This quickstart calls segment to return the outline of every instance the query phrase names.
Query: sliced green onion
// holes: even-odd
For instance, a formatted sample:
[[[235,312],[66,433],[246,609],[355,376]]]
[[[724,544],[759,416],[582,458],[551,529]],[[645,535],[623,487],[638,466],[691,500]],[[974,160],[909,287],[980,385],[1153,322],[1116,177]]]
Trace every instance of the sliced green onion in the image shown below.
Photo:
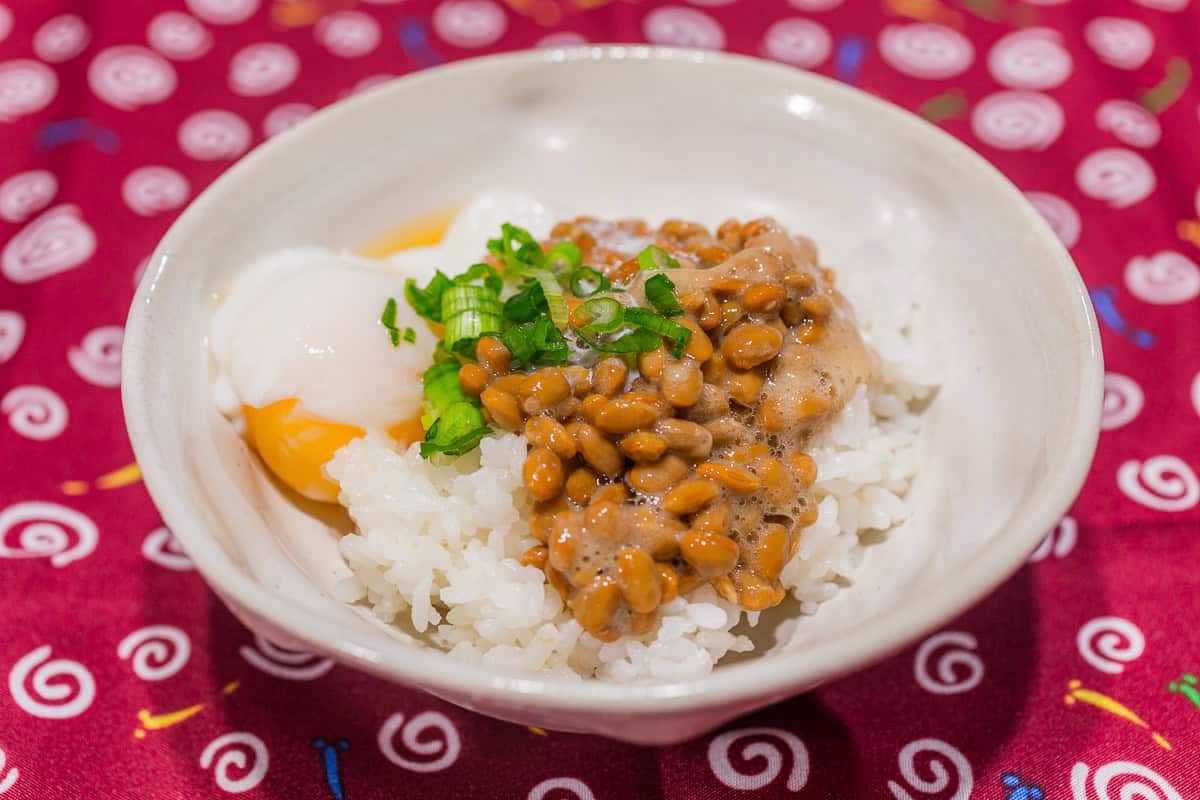
[[[411,327],[406,325],[400,337],[407,343],[415,343],[417,338],[417,332]],[[393,345],[397,344],[393,338]]]
[[[455,363],[438,363],[428,367],[422,377],[424,402],[435,419],[453,403],[471,400],[463,391],[458,381],[459,364]]]
[[[454,285],[452,281],[439,270],[424,289],[419,288],[415,280],[411,279],[406,280],[405,287],[405,296],[408,303],[419,316],[437,322],[442,322],[441,309],[442,297],[446,290]]]
[[[511,278],[521,275],[530,267],[540,267],[544,259],[541,247],[527,230],[506,222],[502,226],[501,238],[488,241],[487,249],[501,259],[504,264],[506,277]]]
[[[585,298],[600,292],[609,290],[612,286],[611,280],[598,271],[589,266],[583,266],[574,270],[569,276],[569,287],[573,295],[579,298]]]
[[[607,333],[615,331],[624,324],[624,306],[614,298],[605,297],[588,300],[576,307],[571,315],[573,326],[590,333]]]
[[[673,340],[674,344],[673,354],[678,358],[682,357],[684,350],[690,339],[692,333],[690,329],[644,308],[628,308],[625,313],[625,319],[628,324],[636,325],[640,329],[651,331]]]
[[[476,338],[485,333],[500,331],[503,323],[502,308],[496,294],[487,288],[470,284],[454,285],[445,291],[442,297],[441,317],[445,325],[444,343],[453,350],[460,340]]]
[[[453,363],[457,367],[460,363],[460,359],[450,351],[440,339],[435,346],[433,354],[433,362],[437,364]]]
[[[470,361],[474,361],[477,346],[480,336],[471,336],[455,341],[450,349],[455,358],[455,363],[460,364]]]
[[[574,242],[565,241],[557,244],[550,251],[545,254],[544,261],[545,267],[550,270],[557,276],[567,276],[581,266],[582,256],[580,249]]]
[[[642,270],[676,269],[680,267],[680,263],[661,247],[654,245],[649,245],[638,254],[637,259]]]
[[[677,316],[683,313],[675,292],[675,284],[667,275],[660,273],[650,277],[646,282],[644,287],[647,300],[662,314],[669,316]]]
[[[565,363],[569,355],[568,343],[556,326],[548,318],[544,317],[536,321],[523,323],[512,327],[500,334],[500,340],[511,353],[511,367],[517,369],[532,366],[545,366]]]
[[[425,440],[420,444],[420,455],[427,460],[441,455],[449,460],[466,453],[478,446],[481,439],[493,431],[486,424],[481,410],[471,402],[461,401],[450,404],[426,432]]]
[[[469,284],[479,279],[483,279],[483,286],[498,295],[503,287],[503,279],[493,266],[482,263],[476,263],[465,272],[455,277],[452,281],[457,284]]]
[[[546,303],[549,316],[556,326],[561,329],[567,326],[568,310],[563,295],[563,290],[556,277],[547,269],[536,268],[528,270],[528,274],[536,280],[541,287]]]
[[[506,320],[518,323],[531,321],[546,314],[549,310],[540,284],[534,280],[526,280],[521,286],[519,290],[505,301],[503,309],[503,315]]]
[[[380,324],[386,329],[393,347],[399,347],[401,334],[396,325],[396,319],[398,308],[395,298],[389,298],[386,303],[380,318]]]
[[[659,335],[648,329],[638,328],[606,342],[602,342],[590,339],[577,328],[575,333],[583,342],[593,349],[601,352],[622,353],[648,352],[657,349],[661,343]]]

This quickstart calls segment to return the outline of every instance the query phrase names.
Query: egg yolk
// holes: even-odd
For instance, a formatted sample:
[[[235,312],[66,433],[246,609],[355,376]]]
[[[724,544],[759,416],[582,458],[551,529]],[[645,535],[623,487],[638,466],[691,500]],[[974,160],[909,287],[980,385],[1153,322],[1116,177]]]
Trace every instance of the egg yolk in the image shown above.
[[[354,439],[366,436],[366,430],[358,426],[330,421],[299,408],[299,400],[285,399],[260,408],[242,406],[247,440],[274,474],[289,487],[307,498],[321,502],[336,502],[339,490],[338,485],[324,474],[323,468],[339,449]],[[404,447],[425,437],[419,414],[413,418],[390,428],[387,433]]]
[[[336,502],[338,493],[338,485],[324,475],[321,468],[332,459],[335,452],[353,439],[366,435],[364,428],[325,420],[298,408],[298,399],[285,399],[260,408],[243,406],[247,439],[272,472],[287,485],[305,497],[322,502]]]

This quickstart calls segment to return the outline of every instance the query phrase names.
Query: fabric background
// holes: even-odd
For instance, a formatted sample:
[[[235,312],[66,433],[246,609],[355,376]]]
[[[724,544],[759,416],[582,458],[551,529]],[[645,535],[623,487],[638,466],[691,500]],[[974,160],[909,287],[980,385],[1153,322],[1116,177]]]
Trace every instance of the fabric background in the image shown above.
[[[1160,800],[1200,797],[1200,638],[1197,564],[1200,557],[1200,207],[1200,93],[1192,76],[1200,41],[1200,8],[1186,0],[707,0],[688,3],[496,0],[2,0],[0,14],[0,674],[0,793],[3,799],[219,797],[243,791],[247,798],[707,798],[725,797]],[[484,53],[587,40],[687,44],[755,54],[830,75],[918,112],[974,147],[1025,190],[1072,250],[1100,315],[1107,365],[1104,426],[1095,465],[1075,507],[1014,579],[941,633],[874,668],[738,721],[724,730],[678,747],[644,748],[498,723],[307,655],[286,653],[254,638],[214,598],[175,543],[138,482],[122,421],[118,386],[121,328],[140,267],[182,206],[246,150],[318,108],[389,76]]]

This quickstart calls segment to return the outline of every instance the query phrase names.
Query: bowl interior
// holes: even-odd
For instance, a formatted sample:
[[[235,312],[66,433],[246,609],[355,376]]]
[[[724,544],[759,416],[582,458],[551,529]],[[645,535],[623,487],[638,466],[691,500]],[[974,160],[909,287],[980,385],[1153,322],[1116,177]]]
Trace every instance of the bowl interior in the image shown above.
[[[207,334],[216,296],[248,262],[273,249],[304,244],[352,248],[405,220],[494,188],[528,192],[563,214],[681,216],[715,224],[727,216],[775,215],[794,230],[814,236],[826,262],[867,282],[889,270],[911,275],[925,343],[943,381],[922,433],[922,468],[910,497],[913,519],[872,548],[850,585],[816,615],[776,628],[773,651],[717,670],[704,689],[728,700],[758,681],[762,692],[801,688],[885,654],[961,609],[1015,569],[1078,489],[1094,445],[1099,381],[1098,351],[1083,289],[1065,252],[1020,194],[965,148],[914,118],[817,77],[747,59],[635,48],[590,49],[487,59],[421,75],[343,103],[274,141],[229,172],[187,211],[157,251],[131,317],[125,393],[135,446],[154,499],[216,588],[252,618],[261,613],[275,632],[438,691],[516,689],[532,704],[570,693],[550,681],[509,681],[424,651],[332,599],[328,590],[346,571],[336,553],[338,519],[281,493],[210,401]],[[574,686],[574,702],[609,702],[609,686]],[[638,690],[655,697],[680,697],[700,689],[662,686]]]

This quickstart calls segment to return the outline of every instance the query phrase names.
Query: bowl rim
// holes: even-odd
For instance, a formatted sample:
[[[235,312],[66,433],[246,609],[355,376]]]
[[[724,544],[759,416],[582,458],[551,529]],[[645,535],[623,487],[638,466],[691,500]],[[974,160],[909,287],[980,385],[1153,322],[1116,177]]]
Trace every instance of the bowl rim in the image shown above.
[[[528,708],[647,714],[779,698],[809,687],[815,681],[866,667],[898,651],[971,607],[1014,573],[1072,503],[1086,478],[1099,437],[1103,373],[1099,332],[1087,289],[1065,247],[1016,186],[966,144],[900,107],[832,79],[773,62],[733,53],[641,45],[591,45],[505,53],[468,59],[412,73],[326,107],[300,125],[261,144],[226,171],[190,203],[157,245],[130,308],[122,354],[122,401],[131,444],[153,502],[208,584],[224,601],[250,611],[314,650],[373,673],[438,694],[453,694],[479,700],[518,701]],[[568,61],[631,62],[690,62],[719,68],[758,69],[789,81],[798,92],[806,92],[872,119],[883,135],[890,129],[925,138],[954,158],[1001,201],[1022,204],[1029,230],[1071,286],[1077,312],[1070,319],[1081,348],[1080,391],[1063,468],[1052,477],[1057,490],[1043,493],[1028,515],[1029,529],[993,539],[937,593],[896,608],[851,629],[836,641],[819,642],[803,650],[735,664],[689,680],[631,684],[492,672],[486,665],[461,662],[434,648],[416,648],[381,632],[376,643],[347,632],[337,621],[301,611],[242,572],[194,515],[184,494],[172,483],[149,423],[150,398],[140,390],[150,335],[147,312],[168,254],[200,228],[220,200],[282,146],[301,140],[309,130],[335,125],[353,110],[419,84],[489,71],[499,66],[547,66]]]

